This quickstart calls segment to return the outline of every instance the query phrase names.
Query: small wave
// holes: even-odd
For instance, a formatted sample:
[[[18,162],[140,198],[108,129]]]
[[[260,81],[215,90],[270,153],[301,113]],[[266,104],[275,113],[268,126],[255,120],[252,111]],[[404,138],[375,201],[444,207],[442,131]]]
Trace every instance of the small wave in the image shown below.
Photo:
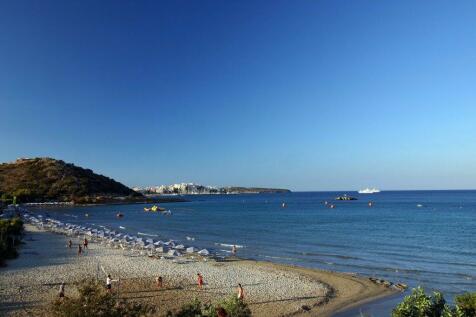
[[[276,256],[260,255],[257,256],[261,256],[265,258],[275,259],[282,260],[297,260],[294,258],[284,257]]]
[[[136,234],[146,236],[158,237],[158,235],[154,234],[150,234],[139,232]]]
[[[234,246],[237,248],[244,248],[244,246],[240,245],[229,244],[221,243],[216,243],[214,244],[219,246],[232,248]]]
[[[189,241],[195,241],[195,237],[192,237],[186,236],[186,239]]]
[[[301,254],[305,256],[316,256],[333,257],[341,259],[352,260],[360,260],[360,258],[352,256],[343,255],[327,253],[323,253],[307,252],[294,252],[294,254]]]
[[[218,251],[226,252],[227,253],[231,253],[231,251],[229,250],[225,250],[221,249]]]
[[[119,226],[120,229],[127,229],[123,226]]]

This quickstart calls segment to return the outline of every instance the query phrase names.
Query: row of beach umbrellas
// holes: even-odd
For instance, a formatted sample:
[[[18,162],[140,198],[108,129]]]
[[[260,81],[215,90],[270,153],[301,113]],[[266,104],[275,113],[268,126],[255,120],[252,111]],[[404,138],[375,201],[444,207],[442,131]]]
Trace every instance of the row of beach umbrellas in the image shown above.
[[[66,223],[60,221],[49,217],[44,217],[41,215],[30,215],[26,209],[21,209],[22,217],[28,222],[40,227],[49,228],[54,231],[71,235],[81,235],[88,236],[109,244],[118,244],[123,248],[129,247],[133,249],[138,248],[165,254],[173,257],[180,256],[184,253],[192,254],[196,253],[202,256],[207,256],[211,253],[206,249],[202,249],[200,250],[192,246],[186,247],[185,245],[176,243],[176,241],[172,240],[167,241],[155,240],[151,238],[144,239],[144,238],[118,232],[106,228],[100,229],[88,227],[81,225]]]

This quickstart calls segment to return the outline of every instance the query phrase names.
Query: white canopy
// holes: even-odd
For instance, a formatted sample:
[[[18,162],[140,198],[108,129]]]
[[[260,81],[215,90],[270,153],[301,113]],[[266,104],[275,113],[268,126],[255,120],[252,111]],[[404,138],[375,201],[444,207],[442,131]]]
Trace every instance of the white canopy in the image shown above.
[[[210,253],[207,249],[203,249],[199,251],[198,254],[202,255],[206,256],[204,255],[209,255]]]
[[[169,256],[179,256],[181,255],[178,251],[174,250],[169,250],[167,254]]]
[[[157,248],[156,247],[156,251],[160,253],[162,253],[166,252],[167,248],[166,248],[162,246]]]
[[[197,251],[197,250],[196,248],[192,246],[193,247],[188,247],[186,250],[187,253],[193,253]]]

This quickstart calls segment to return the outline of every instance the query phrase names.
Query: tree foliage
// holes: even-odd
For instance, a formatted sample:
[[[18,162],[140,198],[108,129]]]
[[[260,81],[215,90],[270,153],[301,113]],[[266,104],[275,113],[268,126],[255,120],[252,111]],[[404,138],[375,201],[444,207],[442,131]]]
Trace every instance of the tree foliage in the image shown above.
[[[476,316],[476,292],[472,293],[466,293],[455,297],[455,301],[457,306],[460,310],[464,317],[465,316]]]
[[[419,287],[412,290],[412,294],[405,297],[403,301],[399,303],[392,313],[392,317],[475,317],[476,305],[476,293],[467,293],[456,297],[456,305],[452,306],[448,305],[445,300],[443,294],[439,292],[435,292],[431,295],[426,294],[423,288]]]
[[[240,300],[235,296],[231,296],[226,298],[215,304],[202,304],[197,298],[190,303],[183,306],[182,309],[175,314],[169,313],[169,316],[178,317],[200,317],[204,316],[211,317],[217,317],[217,309],[222,308],[225,310],[228,317],[248,317],[252,316],[251,311],[248,306],[244,301]]]
[[[0,264],[3,264],[3,261],[7,259],[15,258],[17,255],[16,247],[20,244],[21,238],[23,231],[23,221],[19,218],[8,219],[0,220]]]

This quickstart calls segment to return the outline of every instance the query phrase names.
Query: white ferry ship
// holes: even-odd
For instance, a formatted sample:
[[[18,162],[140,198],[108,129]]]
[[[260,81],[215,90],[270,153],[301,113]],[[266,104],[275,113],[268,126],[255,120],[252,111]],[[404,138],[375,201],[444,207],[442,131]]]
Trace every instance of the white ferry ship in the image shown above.
[[[375,188],[364,188],[366,189],[362,189],[357,192],[360,194],[368,194],[379,193],[380,191],[379,189]]]

